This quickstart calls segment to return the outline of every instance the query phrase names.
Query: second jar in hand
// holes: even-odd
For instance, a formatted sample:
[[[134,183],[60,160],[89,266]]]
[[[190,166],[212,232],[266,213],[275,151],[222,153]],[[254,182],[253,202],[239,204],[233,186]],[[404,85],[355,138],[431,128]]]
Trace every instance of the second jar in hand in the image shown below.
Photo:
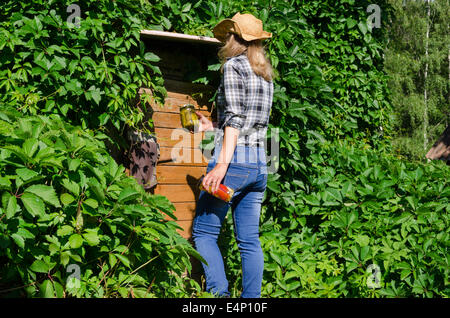
[[[220,184],[218,188],[215,192],[212,191],[212,187],[210,184],[209,189],[204,188],[203,184],[202,183],[204,177],[203,176],[199,179],[198,183],[199,189],[207,192],[215,197],[220,199],[226,202],[230,201],[234,193],[234,190],[228,187],[223,184]]]

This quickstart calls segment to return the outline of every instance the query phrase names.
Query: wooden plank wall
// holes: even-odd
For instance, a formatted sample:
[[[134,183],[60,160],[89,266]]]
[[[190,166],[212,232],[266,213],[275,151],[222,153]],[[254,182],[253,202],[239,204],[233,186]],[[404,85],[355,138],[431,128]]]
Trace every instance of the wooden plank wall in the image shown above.
[[[165,80],[165,85],[168,95],[165,101],[164,108],[155,104],[151,105],[153,112],[151,118],[153,119],[154,129],[160,148],[160,158],[156,168],[158,184],[152,193],[166,196],[174,205],[176,209],[175,214],[178,223],[183,229],[179,233],[188,240],[191,236],[192,222],[195,215],[196,201],[200,192],[197,187],[197,181],[206,171],[206,167],[209,159],[204,156],[198,145],[204,137],[204,133],[192,134],[182,128],[180,118],[180,107],[186,104],[192,104],[208,118],[211,118],[206,101],[195,100],[191,95],[210,89],[203,85],[174,80]]]
[[[192,223],[195,213],[196,201],[200,192],[196,186],[199,177],[206,173],[206,168],[209,158],[205,158],[198,146],[205,135],[201,133],[193,134],[182,130],[179,111],[184,104],[192,104],[206,116],[210,118],[211,103],[209,101],[220,81],[220,72],[208,72],[208,65],[217,63],[218,41],[191,40],[187,42],[174,40],[170,34],[165,33],[161,36],[156,37],[144,35],[142,39],[147,51],[152,52],[159,56],[160,60],[156,65],[160,68],[168,95],[163,106],[151,105],[153,112],[151,116],[154,126],[154,132],[157,137],[160,148],[160,158],[156,168],[158,183],[152,192],[158,194],[166,196],[174,205],[176,209],[175,214],[178,219],[178,223],[183,229],[180,234],[187,239],[191,238]],[[207,74],[211,86],[191,83],[196,79]],[[186,158],[190,162],[182,162]]]

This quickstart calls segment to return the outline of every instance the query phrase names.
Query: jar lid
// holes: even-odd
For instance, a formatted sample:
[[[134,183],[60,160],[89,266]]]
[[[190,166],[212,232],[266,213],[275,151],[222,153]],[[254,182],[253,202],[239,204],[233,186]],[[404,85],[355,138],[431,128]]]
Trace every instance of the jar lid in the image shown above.
[[[183,106],[179,109],[181,110],[189,108],[195,109],[195,106],[191,104],[187,104]]]

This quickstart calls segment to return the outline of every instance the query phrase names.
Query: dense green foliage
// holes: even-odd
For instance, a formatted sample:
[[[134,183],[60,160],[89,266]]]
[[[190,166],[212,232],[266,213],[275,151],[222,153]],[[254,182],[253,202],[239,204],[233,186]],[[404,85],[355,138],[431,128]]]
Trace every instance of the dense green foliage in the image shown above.
[[[75,124],[81,124],[83,128],[107,126],[109,135],[114,128],[121,130],[126,123],[131,126],[142,125],[143,112],[137,111],[135,100],[139,87],[148,87],[153,89],[155,97],[161,97],[164,92],[159,69],[151,63],[160,60],[154,54],[144,51],[144,47],[140,40],[140,31],[143,27],[143,11],[131,1],[83,1],[80,5],[80,17],[79,28],[74,24],[78,21],[72,16],[73,11],[67,10],[73,1],[65,0],[45,0],[23,1],[10,0],[2,3],[0,21],[0,49],[2,53],[0,60],[0,92],[2,101],[31,114],[42,113],[54,113],[62,115],[68,121]]]
[[[110,135],[128,125],[142,127],[143,114],[133,105],[139,86],[150,86],[160,98],[164,93],[159,71],[152,63],[159,58],[143,51],[137,34],[141,27],[211,36],[215,23],[238,12],[250,12],[263,20],[265,29],[274,33],[273,39],[266,41],[267,51],[277,74],[270,128],[277,128],[280,154],[277,172],[269,175],[263,210],[261,239],[265,256],[263,297],[287,297],[448,296],[448,249],[449,169],[440,162],[425,165],[406,162],[392,155],[389,140],[392,133],[391,108],[387,77],[383,70],[383,51],[386,44],[386,23],[392,8],[381,0],[381,29],[368,29],[366,9],[372,1],[342,0],[338,1],[212,0],[117,1],[105,0],[80,2],[81,18],[80,29],[66,24],[68,1],[10,1],[2,6],[0,21],[0,100],[27,114],[59,114],[68,122],[90,128],[83,133],[79,127],[68,126],[57,117],[32,116],[18,121],[2,116],[5,127],[0,160],[2,198],[1,215],[2,244],[8,252],[1,256],[1,280],[27,286],[32,297],[42,290],[43,295],[106,296],[164,296],[189,296],[199,291],[199,285],[180,274],[190,267],[186,253],[194,252],[174,231],[174,223],[162,221],[160,210],[169,214],[173,207],[163,198],[144,194],[107,155],[100,130]],[[229,218],[220,240],[234,297],[240,294],[240,261]],[[78,294],[64,287],[66,268],[72,261],[83,265],[83,289]],[[380,288],[370,288],[370,266],[375,263],[381,274]],[[85,216],[83,228],[77,227],[77,214]],[[91,151],[78,150],[77,142],[85,143]],[[130,248],[124,250],[130,238],[137,238]],[[110,189],[111,180],[117,188]],[[31,123],[38,128],[26,128]]]
[[[308,177],[307,182],[299,182],[288,191],[282,191],[274,180],[269,185],[271,192],[266,207],[261,239],[266,258],[263,295],[273,297],[372,297],[376,296],[401,297],[437,297],[448,296],[450,291],[446,281],[449,273],[448,241],[450,237],[449,225],[450,189],[449,185],[450,171],[444,163],[421,165],[404,162],[391,155],[381,154],[371,149],[360,149],[346,143],[335,145],[325,145],[320,152],[313,154],[309,159],[316,170]],[[225,255],[231,274],[237,278],[240,274],[237,259],[237,247],[234,243],[234,248]],[[369,289],[367,283],[372,279],[372,272],[366,270],[372,266],[378,266],[380,274],[380,289]],[[281,198],[291,203],[288,211],[281,211],[275,216],[270,216],[270,207]],[[225,237],[227,246],[232,240],[229,232]]]
[[[383,70],[383,52],[385,44],[385,29],[369,29],[366,22],[368,1],[293,1],[285,2],[263,1],[218,2],[208,7],[202,1],[195,10],[196,18],[188,19],[179,27],[185,32],[208,30],[217,22],[216,16],[228,17],[239,11],[247,11],[261,18],[267,30],[273,32],[274,38],[267,42],[267,50],[279,75],[275,82],[275,91],[271,127],[279,129],[280,154],[279,171],[269,176],[268,191],[264,201],[261,238],[265,255],[265,276],[262,295],[270,297],[314,297],[445,296],[450,292],[444,281],[448,274],[448,191],[445,192],[449,169],[440,164],[419,167],[391,156],[388,142],[391,131],[391,113],[387,83],[388,78]],[[239,296],[241,279],[239,254],[232,233],[232,221],[230,217],[224,231],[221,243],[234,296]],[[371,289],[367,282],[371,279],[370,264],[376,264],[382,276],[381,289]],[[384,3],[379,3],[382,9],[381,19],[385,22],[391,11],[390,7]],[[159,4],[162,9],[169,1]]]
[[[138,182],[124,174],[124,167],[117,164],[108,154],[101,139],[106,138],[69,125],[54,114],[50,117],[38,116],[22,118],[13,112],[2,111],[0,115],[0,195],[1,199],[0,246],[0,290],[10,290],[9,295],[21,295],[51,297],[75,296],[80,297],[113,297],[142,296],[165,297],[184,296],[187,292],[182,277],[186,269],[191,269],[189,254],[197,255],[190,244],[177,233],[175,223],[165,221],[162,212],[171,216],[174,207],[165,197],[146,194]],[[72,264],[78,267],[79,277],[74,276]]]
[[[369,14],[365,12],[371,1],[342,0],[338,1],[273,1],[269,0],[251,1],[197,1],[192,5],[190,1],[176,0],[168,0],[155,3],[142,0],[153,17],[148,28],[212,36],[212,29],[216,23],[239,12],[247,12],[252,13],[263,21],[265,28],[274,34],[274,38],[265,42],[272,62],[279,75],[275,85],[274,108],[273,121],[281,130],[282,140],[298,150],[298,145],[308,141],[322,140],[321,136],[332,139],[346,136],[366,138],[368,142],[378,143],[377,137],[382,134],[380,129],[390,129],[387,113],[390,106],[386,99],[387,92],[386,77],[383,71],[382,57],[384,34],[378,29],[369,30],[366,21]],[[389,7],[382,1],[378,4],[383,7],[382,18],[389,13]],[[299,154],[293,153],[293,161],[302,162]]]

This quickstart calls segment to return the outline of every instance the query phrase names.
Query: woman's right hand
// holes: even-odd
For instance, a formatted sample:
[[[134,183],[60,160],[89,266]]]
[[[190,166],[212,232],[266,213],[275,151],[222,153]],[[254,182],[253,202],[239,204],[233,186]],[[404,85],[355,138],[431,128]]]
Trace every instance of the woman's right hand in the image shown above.
[[[198,132],[208,131],[212,131],[214,130],[213,123],[209,120],[201,113],[198,111],[194,112],[196,113],[199,119],[199,125]]]

